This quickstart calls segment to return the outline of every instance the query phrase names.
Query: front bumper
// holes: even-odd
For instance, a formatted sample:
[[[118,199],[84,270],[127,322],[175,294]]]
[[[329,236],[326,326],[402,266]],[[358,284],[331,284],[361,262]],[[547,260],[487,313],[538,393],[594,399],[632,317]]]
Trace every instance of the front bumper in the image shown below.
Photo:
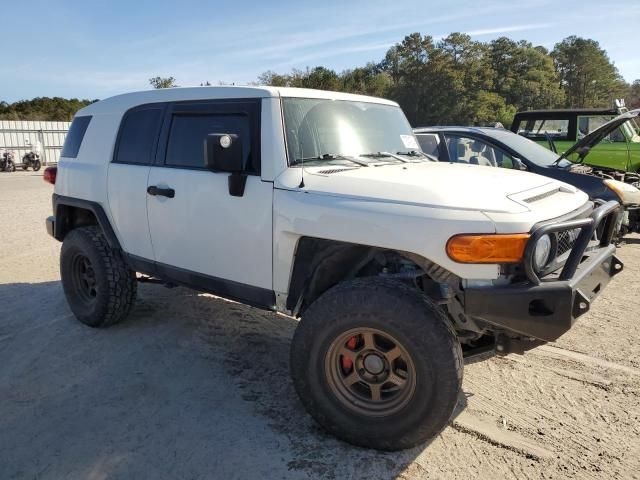
[[[578,318],[589,310],[591,304],[607,285],[612,277],[623,270],[623,264],[615,255],[615,246],[611,244],[617,218],[618,202],[609,202],[597,208],[588,218],[545,225],[533,230],[525,255],[525,270],[529,280],[515,285],[465,288],[464,293],[464,306],[465,314],[482,320],[496,327],[496,330],[544,341],[554,341],[571,328]],[[580,228],[580,233],[561,272],[540,279],[532,267],[532,258],[537,240],[544,234]],[[597,246],[588,249],[596,232],[599,237]]]

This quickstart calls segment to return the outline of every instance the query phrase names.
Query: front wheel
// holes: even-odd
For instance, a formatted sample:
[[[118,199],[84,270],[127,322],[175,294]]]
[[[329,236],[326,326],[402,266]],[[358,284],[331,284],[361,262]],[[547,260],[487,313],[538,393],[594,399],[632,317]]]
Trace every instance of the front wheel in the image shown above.
[[[6,171],[11,172],[15,172],[16,168],[14,163],[13,161],[9,161],[7,162]]]
[[[338,437],[356,445],[383,450],[397,450],[411,447],[435,437],[447,424],[455,408],[462,382],[462,353],[457,337],[444,313],[417,290],[400,282],[379,278],[364,278],[341,284],[331,289],[314,302],[305,313],[294,335],[291,350],[291,372],[294,385],[307,411],[325,428]]]
[[[64,239],[61,251],[60,266],[63,289],[71,310],[79,321],[92,327],[105,327],[123,320],[129,312],[135,300],[137,284],[134,271],[130,270],[124,260],[120,251],[111,248],[99,227],[91,226],[73,229]]]
[[[40,170],[41,166],[41,162],[38,160],[36,160],[33,165],[32,167],[34,172],[36,172]]]

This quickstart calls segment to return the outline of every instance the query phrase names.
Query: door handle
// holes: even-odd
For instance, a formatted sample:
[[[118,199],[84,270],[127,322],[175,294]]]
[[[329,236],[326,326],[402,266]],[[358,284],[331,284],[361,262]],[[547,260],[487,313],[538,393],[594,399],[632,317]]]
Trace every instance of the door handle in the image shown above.
[[[170,198],[174,198],[175,196],[175,190],[170,188],[162,188],[155,186],[150,186],[147,188],[147,192],[149,195],[156,196],[164,196]]]

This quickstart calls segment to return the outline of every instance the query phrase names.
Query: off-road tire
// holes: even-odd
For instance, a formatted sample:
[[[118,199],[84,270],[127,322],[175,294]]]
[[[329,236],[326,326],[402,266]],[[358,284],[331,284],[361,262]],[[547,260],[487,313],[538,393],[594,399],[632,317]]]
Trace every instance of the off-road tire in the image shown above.
[[[401,282],[372,276],[342,283],[329,290],[313,303],[304,314],[294,334],[290,354],[290,368],[294,386],[305,408],[317,422],[332,434],[350,443],[364,447],[390,451],[408,448],[424,442],[438,435],[447,425],[454,411],[461,387],[463,374],[463,358],[461,348],[450,322],[442,310],[416,289]],[[415,389],[410,399],[400,410],[385,416],[366,415],[354,412],[334,393],[327,378],[326,357],[332,345],[342,333],[356,328],[367,328],[385,332],[397,339],[409,355],[415,367]]]
[[[135,300],[137,289],[136,273],[127,267],[120,251],[111,248],[99,227],[95,226],[75,228],[65,236],[61,250],[60,265],[63,289],[71,310],[79,321],[91,327],[106,327],[119,322],[127,316]],[[77,279],[77,273],[75,269],[79,259],[89,261],[95,282],[95,296],[88,295]]]

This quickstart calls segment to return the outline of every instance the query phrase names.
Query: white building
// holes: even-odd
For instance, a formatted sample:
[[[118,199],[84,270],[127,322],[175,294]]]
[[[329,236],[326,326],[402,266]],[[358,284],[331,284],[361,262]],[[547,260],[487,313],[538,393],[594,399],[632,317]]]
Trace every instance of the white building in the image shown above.
[[[19,165],[22,161],[22,157],[28,152],[33,151],[40,154],[43,164],[57,163],[69,127],[71,122],[39,121],[18,121],[0,120],[0,153],[6,150],[12,151],[15,156],[15,162]]]

